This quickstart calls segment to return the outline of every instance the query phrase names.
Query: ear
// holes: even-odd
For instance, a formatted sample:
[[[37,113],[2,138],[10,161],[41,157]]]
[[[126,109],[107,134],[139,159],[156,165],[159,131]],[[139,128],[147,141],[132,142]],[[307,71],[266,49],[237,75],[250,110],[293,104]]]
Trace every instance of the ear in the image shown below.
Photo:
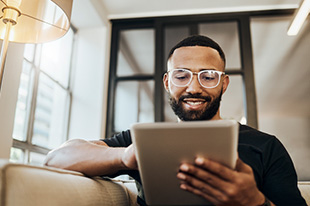
[[[226,74],[223,79],[223,84],[222,89],[223,87],[223,95],[227,89],[228,86],[230,81],[229,78],[228,74],[227,76]]]
[[[169,92],[169,82],[168,73],[165,73],[163,77],[163,83],[166,91]]]

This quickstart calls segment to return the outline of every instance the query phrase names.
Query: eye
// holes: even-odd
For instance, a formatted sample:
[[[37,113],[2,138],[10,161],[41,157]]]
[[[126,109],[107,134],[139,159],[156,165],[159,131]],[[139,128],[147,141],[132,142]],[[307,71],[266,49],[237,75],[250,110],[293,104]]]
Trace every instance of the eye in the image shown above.
[[[206,81],[211,81],[215,79],[214,77],[210,76],[203,76],[202,79]]]
[[[173,78],[177,80],[186,80],[190,78],[190,73],[182,70],[178,71],[173,72]]]
[[[188,78],[186,75],[176,75],[175,78],[179,80],[182,80]]]
[[[217,74],[214,72],[202,72],[200,76],[201,80],[206,81],[212,81],[216,79],[217,78]]]

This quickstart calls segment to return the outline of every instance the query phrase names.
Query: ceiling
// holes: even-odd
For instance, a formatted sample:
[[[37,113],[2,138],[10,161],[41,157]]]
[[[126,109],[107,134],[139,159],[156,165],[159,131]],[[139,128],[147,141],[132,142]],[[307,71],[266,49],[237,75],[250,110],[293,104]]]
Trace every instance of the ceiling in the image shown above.
[[[72,22],[79,28],[90,27],[101,25],[107,19],[116,19],[140,17],[161,16],[181,15],[192,14],[220,13],[225,12],[249,11],[260,10],[283,9],[292,8],[296,8],[300,5],[300,0],[262,0],[258,1],[250,0],[179,0],[158,0],[154,1],[148,0],[73,0]]]
[[[251,26],[256,87],[257,95],[258,108],[260,115],[297,116],[310,117],[310,82],[308,78],[310,75],[310,66],[308,58],[310,51],[309,43],[310,41],[310,32],[309,17],[304,27],[297,36],[292,37],[286,36],[286,31],[293,16],[288,17],[258,18],[252,20]],[[160,0],[153,1],[147,0],[74,0],[72,15],[72,23],[78,28],[83,28],[103,26],[111,19],[142,17],[159,16],[214,13],[225,12],[264,10],[297,8],[301,1],[299,0],[262,0],[258,1],[250,0]]]
[[[227,0],[182,0],[184,1],[176,0],[158,0],[154,1],[146,0],[101,0],[107,9],[109,19],[110,18],[125,18],[130,17],[153,16],[173,15],[188,14],[210,13],[223,12],[253,10],[264,9],[296,7],[300,0],[262,0],[258,1],[250,0],[233,0],[235,1]]]

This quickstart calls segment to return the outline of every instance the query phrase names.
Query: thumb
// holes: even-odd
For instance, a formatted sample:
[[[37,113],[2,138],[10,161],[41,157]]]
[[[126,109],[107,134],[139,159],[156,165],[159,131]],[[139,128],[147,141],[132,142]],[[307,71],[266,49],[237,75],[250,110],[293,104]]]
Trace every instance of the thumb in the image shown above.
[[[128,169],[138,169],[138,167],[135,154],[135,150],[133,145],[131,145],[127,147],[124,152],[122,160],[125,165]]]

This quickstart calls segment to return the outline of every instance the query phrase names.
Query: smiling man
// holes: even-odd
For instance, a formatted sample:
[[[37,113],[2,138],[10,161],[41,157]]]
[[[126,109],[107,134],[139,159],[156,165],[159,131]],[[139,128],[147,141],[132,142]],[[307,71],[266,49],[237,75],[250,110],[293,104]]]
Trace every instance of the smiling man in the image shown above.
[[[276,137],[263,133],[244,125],[240,124],[238,150],[239,157],[236,164],[236,168],[232,170],[216,162],[203,158],[197,158],[193,164],[181,164],[177,176],[180,180],[180,188],[200,196],[216,205],[249,206],[277,205],[302,206],[306,205],[297,187],[297,178],[294,166],[286,150]],[[168,70],[165,74],[163,80],[164,86],[170,97],[170,103],[173,110],[180,121],[213,120],[221,119],[219,108],[222,96],[225,92],[229,84],[229,78],[225,73],[225,56],[220,46],[208,37],[200,36],[192,36],[183,40],[171,50],[168,60]],[[139,191],[143,191],[129,129],[113,137],[98,141],[70,140],[59,148],[49,153],[46,160],[46,165],[78,171],[89,176],[119,174],[129,174],[136,180]],[[139,204],[144,205],[143,195],[138,198]]]

